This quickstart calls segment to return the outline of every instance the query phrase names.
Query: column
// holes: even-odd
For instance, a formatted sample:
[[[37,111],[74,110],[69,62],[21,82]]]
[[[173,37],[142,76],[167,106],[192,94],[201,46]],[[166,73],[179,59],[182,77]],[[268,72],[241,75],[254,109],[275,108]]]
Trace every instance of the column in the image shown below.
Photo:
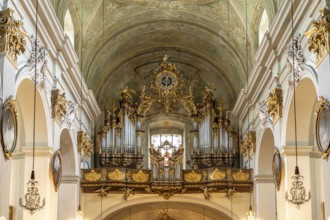
[[[79,176],[63,176],[61,182],[61,184],[59,188],[58,199],[58,218],[59,220],[64,219],[74,219],[77,208],[79,204],[78,198],[79,190]]]

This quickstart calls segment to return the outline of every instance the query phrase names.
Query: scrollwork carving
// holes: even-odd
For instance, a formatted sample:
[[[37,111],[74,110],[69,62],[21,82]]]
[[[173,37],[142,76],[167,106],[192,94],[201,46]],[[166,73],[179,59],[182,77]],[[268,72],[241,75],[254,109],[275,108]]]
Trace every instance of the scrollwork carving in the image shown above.
[[[23,22],[19,20],[15,20],[13,17],[14,10],[10,9],[12,8],[8,8],[0,12],[0,52],[5,52],[11,60],[12,60],[15,64],[17,60],[17,56],[24,53],[26,49],[26,42],[24,38],[26,37],[26,33],[22,30]]]
[[[135,182],[147,182],[149,179],[149,173],[145,173],[144,171],[140,170],[138,172],[134,173],[132,173],[132,177]]]
[[[32,44],[32,48],[30,52],[28,61],[27,66],[29,67],[32,80],[43,88],[45,85],[45,71],[47,67],[47,62],[46,58],[47,54],[44,47],[39,40],[35,39],[33,36],[30,38],[34,39],[34,43]],[[35,72],[35,68],[36,66],[36,70]]]
[[[245,172],[241,170],[237,172],[234,172],[232,175],[234,180],[237,181],[246,181],[250,178],[250,174],[249,172]]]
[[[291,43],[288,47],[286,61],[287,59],[287,63],[286,65],[290,73],[292,72],[292,67],[293,69],[293,74],[289,74],[289,84],[291,87],[299,82],[303,74],[303,72],[306,66],[305,61],[306,63],[306,60],[303,51],[301,47],[301,36],[299,33],[298,36],[294,38],[293,39]]]
[[[188,182],[194,183],[196,182],[200,182],[202,179],[202,174],[198,173],[197,174],[195,170],[190,171],[192,172],[186,173],[184,175],[184,180]]]
[[[269,115],[272,119],[273,124],[275,124],[278,120],[278,119],[282,117],[282,103],[283,99],[282,94],[282,89],[278,88],[274,88],[270,93],[268,98],[266,101],[266,103],[268,107],[268,111]]]
[[[72,101],[68,100],[70,101],[67,101],[67,106],[66,113],[64,117],[64,121],[66,122],[68,128],[72,128],[71,127],[76,117],[77,112],[78,108],[77,104]]]
[[[266,102],[267,101],[261,101],[256,104],[256,107],[257,113],[260,119],[261,123],[261,127],[264,128],[268,127],[271,124],[270,117],[268,110],[268,106]]]

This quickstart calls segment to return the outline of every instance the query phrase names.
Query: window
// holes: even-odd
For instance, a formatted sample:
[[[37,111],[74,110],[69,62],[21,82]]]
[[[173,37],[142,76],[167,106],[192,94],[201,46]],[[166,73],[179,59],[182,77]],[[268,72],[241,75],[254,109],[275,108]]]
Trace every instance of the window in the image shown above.
[[[182,143],[182,136],[178,134],[156,134],[151,136],[151,144],[155,147],[153,148],[158,149],[159,146],[166,141],[170,142],[169,143],[177,148],[179,148]]]
[[[74,27],[71,15],[68,9],[67,11],[64,18],[64,32],[69,38],[73,46],[74,46]]]
[[[269,30],[269,21],[268,16],[266,10],[264,10],[262,15],[259,27],[259,45],[260,45],[266,32]]]

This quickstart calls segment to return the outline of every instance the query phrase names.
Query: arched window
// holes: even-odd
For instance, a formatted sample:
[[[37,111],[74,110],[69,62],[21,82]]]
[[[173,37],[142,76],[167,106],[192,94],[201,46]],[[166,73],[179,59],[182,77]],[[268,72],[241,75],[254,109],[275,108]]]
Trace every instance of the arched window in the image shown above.
[[[67,11],[64,18],[64,32],[69,38],[73,46],[74,46],[74,28],[72,18],[70,13],[68,9]]]
[[[259,27],[259,45],[260,45],[265,34],[269,29],[269,21],[268,16],[266,10],[264,10],[262,15]]]

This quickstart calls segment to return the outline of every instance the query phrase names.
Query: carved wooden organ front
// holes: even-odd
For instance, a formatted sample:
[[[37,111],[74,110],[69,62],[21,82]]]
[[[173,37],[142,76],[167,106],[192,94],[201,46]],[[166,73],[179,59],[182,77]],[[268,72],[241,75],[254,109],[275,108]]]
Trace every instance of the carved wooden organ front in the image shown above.
[[[150,163],[148,168],[152,170],[155,180],[167,180],[171,179],[177,181],[182,177],[182,163],[187,163],[191,168],[198,169],[213,167],[232,167],[235,161],[237,149],[237,142],[236,133],[230,126],[229,112],[225,112],[221,102],[217,103],[214,97],[214,89],[206,87],[203,93],[203,98],[201,103],[195,104],[192,88],[186,88],[187,83],[185,82],[181,72],[177,70],[176,65],[164,58],[160,64],[154,71],[150,84],[144,86],[138,100],[133,100],[133,94],[136,92],[126,87],[120,92],[119,107],[114,107],[106,112],[103,128],[98,133],[97,150],[100,166],[107,167],[141,168],[143,164],[149,162],[143,160],[145,154],[149,154]],[[153,146],[146,141],[144,129],[144,119],[149,110],[155,105],[160,106],[166,114],[172,111],[172,105],[178,105],[185,110],[189,119],[189,125],[186,129],[190,130],[189,141],[185,146],[174,147],[169,143],[165,141],[158,146]],[[184,162],[183,159],[184,152],[190,152],[186,156]],[[168,165],[164,164],[164,160],[169,161]],[[163,155],[165,151],[167,155]]]

